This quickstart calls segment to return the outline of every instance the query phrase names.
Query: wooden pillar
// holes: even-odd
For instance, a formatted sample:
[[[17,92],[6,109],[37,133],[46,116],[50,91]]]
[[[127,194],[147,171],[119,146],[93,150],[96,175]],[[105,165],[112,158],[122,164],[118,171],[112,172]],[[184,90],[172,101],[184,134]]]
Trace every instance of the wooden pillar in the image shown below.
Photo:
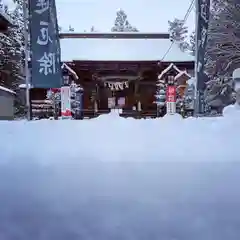
[[[96,90],[96,95],[94,101],[94,112],[97,113],[98,111],[98,102],[99,96],[98,85],[96,82],[96,87],[94,88],[96,88],[95,92]]]
[[[135,98],[137,101],[136,100],[137,106],[137,111],[140,112],[141,110],[141,101],[139,91],[139,81],[141,78],[140,76],[137,80],[136,78],[135,85],[135,93],[134,91]]]
[[[142,109],[141,102],[140,99],[137,103],[137,111],[139,111],[139,113]]]
[[[92,79],[94,86],[92,86],[94,90],[93,89],[94,94],[93,105],[94,114],[98,112],[98,104],[99,94],[98,87],[97,74],[93,73],[92,75]]]
[[[94,112],[97,113],[98,111],[98,104],[96,99],[94,102]]]

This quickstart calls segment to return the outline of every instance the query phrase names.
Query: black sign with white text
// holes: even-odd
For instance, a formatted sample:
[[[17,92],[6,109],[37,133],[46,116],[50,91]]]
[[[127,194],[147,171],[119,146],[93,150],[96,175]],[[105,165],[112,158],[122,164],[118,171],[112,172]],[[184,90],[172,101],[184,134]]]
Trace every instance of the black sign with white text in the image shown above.
[[[62,85],[62,74],[61,70],[60,49],[56,9],[55,0],[31,0],[29,8],[30,18],[31,47],[32,80],[32,84],[34,88],[60,88]]]

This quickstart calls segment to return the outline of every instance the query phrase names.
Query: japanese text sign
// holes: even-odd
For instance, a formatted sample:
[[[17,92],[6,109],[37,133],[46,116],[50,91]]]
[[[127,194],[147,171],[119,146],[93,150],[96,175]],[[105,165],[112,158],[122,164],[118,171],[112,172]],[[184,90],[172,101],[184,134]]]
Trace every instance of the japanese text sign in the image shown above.
[[[31,0],[29,8],[30,14],[30,25],[31,47],[32,82],[33,88],[58,88],[62,86],[61,60],[60,59],[60,46],[57,20],[55,0]]]
[[[176,87],[174,86],[168,86],[167,88],[166,97],[166,101],[169,102],[176,102]]]

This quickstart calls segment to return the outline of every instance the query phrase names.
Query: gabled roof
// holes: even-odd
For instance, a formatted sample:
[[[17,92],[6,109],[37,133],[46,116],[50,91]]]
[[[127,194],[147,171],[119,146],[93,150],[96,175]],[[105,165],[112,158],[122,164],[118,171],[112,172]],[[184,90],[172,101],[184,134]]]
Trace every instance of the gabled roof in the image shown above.
[[[172,43],[168,38],[146,38],[140,37],[140,33],[131,33],[131,35],[136,35],[135,37],[121,38],[119,36],[115,38],[99,38],[94,37],[90,38],[60,38],[61,54],[61,60],[64,62],[87,60],[90,61],[161,61],[165,54],[168,49]],[[181,51],[177,44],[174,43],[168,53],[165,57],[163,61],[168,62],[193,62],[194,60],[193,56]],[[129,35],[130,37],[130,33],[123,33]]]
[[[176,76],[180,77],[177,75],[182,74],[183,74],[184,71],[181,71],[175,64],[171,63],[172,64],[168,64],[170,65],[162,71],[158,76],[158,79],[161,80],[164,74],[165,74],[172,69],[175,69],[178,73]],[[192,77],[190,75],[187,76]]]
[[[162,71],[158,76],[158,81],[157,86],[160,86],[165,84],[165,79],[162,78],[164,75],[165,74],[172,69],[175,69],[177,71],[177,75],[175,77],[174,75],[174,80],[176,80],[183,75],[187,76],[189,80],[190,78],[191,80],[191,75],[188,74],[186,70],[183,71],[178,68],[175,64],[171,63],[172,64],[168,64],[170,65]]]
[[[79,78],[75,71],[66,64],[64,62],[61,67],[63,70],[65,68],[66,69],[71,73],[75,80],[77,80]]]
[[[175,79],[177,79],[183,75],[187,76],[189,80],[191,77],[186,71],[182,71],[178,73],[175,77]]]

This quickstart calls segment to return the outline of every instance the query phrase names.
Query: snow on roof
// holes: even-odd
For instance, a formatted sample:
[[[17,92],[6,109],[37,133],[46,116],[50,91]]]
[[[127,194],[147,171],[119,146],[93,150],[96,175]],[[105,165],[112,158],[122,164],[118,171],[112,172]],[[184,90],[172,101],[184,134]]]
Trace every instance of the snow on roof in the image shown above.
[[[4,91],[12,94],[16,94],[16,92],[15,92],[10,89],[6,88],[2,86],[0,86],[0,91]]]
[[[182,71],[178,73],[175,77],[175,79],[177,79],[183,75],[186,75],[190,80],[191,76],[185,71]]]
[[[76,80],[79,78],[75,71],[66,64],[64,62],[61,67],[62,69],[65,68],[71,73]]]
[[[178,74],[182,72],[175,64],[172,63],[159,74],[158,79],[160,80],[164,74],[165,74],[173,68],[174,69],[178,72]]]
[[[101,61],[161,61],[166,52],[171,45],[171,41],[168,39],[89,39],[66,38],[60,39],[61,49],[61,55],[62,61],[84,60]],[[165,62],[187,62],[194,61],[194,57],[186,53],[182,52],[177,45],[178,44],[174,44],[164,59]]]

